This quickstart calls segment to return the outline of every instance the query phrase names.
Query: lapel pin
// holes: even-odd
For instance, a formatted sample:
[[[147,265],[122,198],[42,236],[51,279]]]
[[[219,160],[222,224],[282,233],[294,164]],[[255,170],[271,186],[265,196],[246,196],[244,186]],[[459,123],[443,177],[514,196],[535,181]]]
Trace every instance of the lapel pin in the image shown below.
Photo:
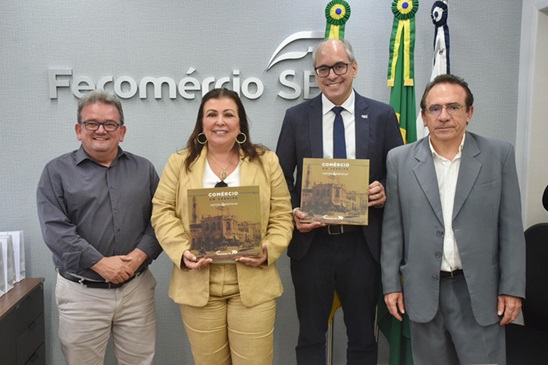
[[[365,115],[361,115],[362,119],[368,119],[368,114],[363,114]]]

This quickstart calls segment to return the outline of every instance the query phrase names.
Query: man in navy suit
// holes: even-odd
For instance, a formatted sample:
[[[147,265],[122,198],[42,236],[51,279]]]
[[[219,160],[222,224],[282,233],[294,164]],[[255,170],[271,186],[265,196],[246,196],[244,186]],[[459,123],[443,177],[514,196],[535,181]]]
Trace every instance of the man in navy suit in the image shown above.
[[[516,320],[525,294],[525,242],[522,224],[520,194],[513,147],[510,143],[483,137],[466,130],[474,111],[473,96],[466,82],[455,75],[440,75],[427,85],[421,101],[422,117],[430,132],[429,136],[409,145],[396,148],[389,153],[387,187],[389,198],[385,209],[381,259],[383,288],[388,309],[395,318],[402,321],[401,312],[409,314],[414,364],[419,365],[506,364],[505,337],[504,325]]]
[[[277,145],[277,153],[290,190],[296,228],[288,250],[291,261],[291,270],[295,291],[300,330],[296,349],[297,363],[303,365],[325,364],[325,338],[335,290],[339,296],[343,310],[348,339],[347,364],[377,364],[377,345],[374,333],[376,304],[379,298],[380,278],[379,258],[383,208],[386,198],[384,187],[386,172],[385,160],[389,149],[403,144],[395,111],[386,104],[360,96],[352,88],[353,79],[357,76],[358,68],[351,45],[346,40],[325,40],[315,47],[313,54],[316,81],[321,91],[320,95],[287,110]],[[326,226],[320,223],[301,223],[306,214],[300,210],[303,158],[338,158],[334,151],[333,129],[337,118],[333,107],[342,107],[341,114],[344,126],[345,150],[346,159],[370,159],[370,181],[362,182],[369,187],[369,226],[332,225]]]

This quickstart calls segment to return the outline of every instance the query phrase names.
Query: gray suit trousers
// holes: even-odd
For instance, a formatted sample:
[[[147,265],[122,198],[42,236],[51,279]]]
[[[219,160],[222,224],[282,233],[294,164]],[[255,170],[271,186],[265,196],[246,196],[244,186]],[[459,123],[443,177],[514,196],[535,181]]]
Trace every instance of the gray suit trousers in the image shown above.
[[[414,365],[466,365],[493,364],[506,365],[505,330],[498,322],[491,325],[485,326],[479,325],[473,315],[469,293],[464,274],[453,278],[449,277],[440,279],[440,301],[439,310],[432,321],[425,323],[411,322],[411,335]]]

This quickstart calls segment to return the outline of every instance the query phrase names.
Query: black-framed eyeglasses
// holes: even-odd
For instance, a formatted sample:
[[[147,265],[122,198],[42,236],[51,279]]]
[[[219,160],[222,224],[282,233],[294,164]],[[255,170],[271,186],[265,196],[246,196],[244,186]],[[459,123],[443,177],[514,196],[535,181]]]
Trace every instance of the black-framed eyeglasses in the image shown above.
[[[452,104],[443,105],[439,105],[435,104],[430,106],[426,109],[426,112],[431,115],[437,117],[441,115],[443,109],[445,108],[448,114],[452,116],[457,115],[464,107],[464,106],[457,103],[450,103]]]
[[[325,78],[329,76],[330,72],[330,70],[334,70],[333,71],[336,75],[341,76],[347,73],[348,69],[349,63],[345,63],[339,62],[332,66],[328,66],[324,65],[317,67],[314,69],[317,76],[321,78]]]
[[[216,183],[214,187],[217,188],[229,187],[228,186],[228,184],[222,180],[217,183]]]
[[[80,123],[84,125],[85,129],[91,131],[96,131],[101,127],[99,126],[103,126],[104,130],[108,132],[113,132],[117,130],[121,125],[120,123],[112,122],[99,122],[91,120],[89,121],[84,121]]]

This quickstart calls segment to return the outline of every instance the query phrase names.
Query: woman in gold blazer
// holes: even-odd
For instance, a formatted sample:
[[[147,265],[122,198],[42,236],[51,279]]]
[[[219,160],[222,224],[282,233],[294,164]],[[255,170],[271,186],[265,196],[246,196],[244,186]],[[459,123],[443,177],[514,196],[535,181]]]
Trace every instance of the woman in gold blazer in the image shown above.
[[[252,144],[249,137],[249,126],[244,108],[237,94],[227,89],[214,89],[203,97],[194,130],[185,149],[172,155],[165,167],[153,200],[152,224],[160,244],[173,263],[173,269],[169,291],[169,296],[180,305],[183,321],[189,339],[196,364],[212,365],[225,364],[271,364],[273,353],[273,333],[276,305],[274,300],[282,294],[283,288],[275,263],[288,245],[291,238],[293,227],[289,192],[276,155],[262,146]],[[242,257],[229,264],[213,263],[211,259],[198,259],[190,251],[189,221],[187,189],[227,186],[259,186],[263,256],[259,258]]]

